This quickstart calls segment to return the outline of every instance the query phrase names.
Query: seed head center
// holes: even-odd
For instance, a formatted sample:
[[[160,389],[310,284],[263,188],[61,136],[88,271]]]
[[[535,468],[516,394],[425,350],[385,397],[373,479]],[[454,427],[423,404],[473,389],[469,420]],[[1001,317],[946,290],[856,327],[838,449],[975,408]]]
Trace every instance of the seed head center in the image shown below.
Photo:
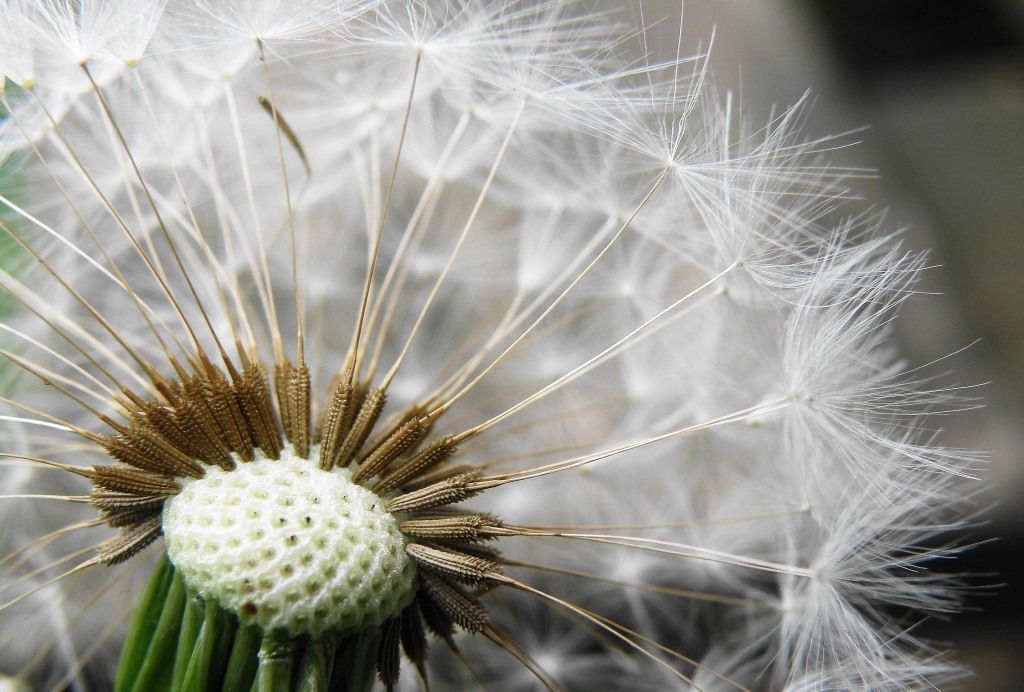
[[[259,458],[228,472],[211,466],[202,479],[183,479],[181,492],[166,502],[162,521],[168,557],[191,589],[237,615],[243,624],[255,624],[266,630],[284,630],[292,636],[353,633],[373,627],[398,614],[413,600],[417,585],[417,569],[405,550],[406,542],[395,517],[384,510],[382,497],[351,481],[348,469],[321,470],[315,462],[294,456],[287,448],[278,460]]]

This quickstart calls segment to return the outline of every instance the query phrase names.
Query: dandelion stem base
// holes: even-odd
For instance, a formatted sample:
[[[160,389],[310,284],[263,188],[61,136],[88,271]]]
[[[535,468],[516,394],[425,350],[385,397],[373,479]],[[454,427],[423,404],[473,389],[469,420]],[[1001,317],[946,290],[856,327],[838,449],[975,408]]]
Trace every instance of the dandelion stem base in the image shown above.
[[[235,616],[187,588],[166,555],[162,554],[138,603],[130,624],[115,683],[115,692],[211,691],[236,692],[367,692],[373,685],[376,670],[374,652],[380,635],[377,627],[345,638],[327,636],[321,639],[289,636],[281,632],[265,633],[256,626],[240,626]]]

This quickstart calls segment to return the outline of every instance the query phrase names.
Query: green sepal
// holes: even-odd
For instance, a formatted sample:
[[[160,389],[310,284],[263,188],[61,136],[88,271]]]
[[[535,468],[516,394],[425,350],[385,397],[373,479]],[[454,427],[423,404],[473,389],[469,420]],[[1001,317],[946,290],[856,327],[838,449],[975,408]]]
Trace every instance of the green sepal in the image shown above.
[[[359,633],[342,640],[334,656],[334,667],[329,690],[344,690],[348,692],[370,692],[376,681],[376,670],[377,652],[381,637],[381,628],[377,627]]]
[[[160,591],[159,586],[154,593],[152,608],[162,607],[155,627],[151,630],[147,626],[152,620],[148,617],[141,617],[128,632],[125,651],[134,652],[128,662],[123,664],[123,676],[121,669],[114,687],[117,692],[146,692],[170,688],[173,674],[176,646],[179,636],[186,597],[183,581],[171,568],[171,584],[164,593],[163,603],[157,597]],[[139,662],[136,652],[144,647],[135,645],[133,641],[136,637],[148,642],[144,657]],[[160,570],[156,570],[152,579],[157,579]]]
[[[182,617],[181,626],[176,652],[172,685],[171,690],[184,690],[183,684],[194,649],[200,633],[204,617],[205,606],[201,597],[189,591],[188,600]]]
[[[114,688],[116,692],[358,692],[369,692],[376,680],[376,654],[381,632],[376,628],[343,638],[328,636],[318,640],[289,637],[282,632],[264,633],[256,626],[240,626],[235,616],[190,590],[165,556],[161,555],[133,613]]]
[[[296,692],[327,692],[330,676],[328,651],[332,652],[329,658],[333,659],[333,648],[328,649],[328,645],[321,641],[316,641],[307,639],[299,665],[295,688]]]
[[[139,600],[136,604],[128,629],[128,634],[120,659],[116,677],[116,690],[126,689],[126,681],[136,680],[146,660],[146,655],[157,632],[160,621],[175,574],[173,569],[165,554],[162,553]]]
[[[212,604],[206,604],[203,623],[191,655],[188,665],[179,690],[220,690],[222,680],[234,633],[233,619],[220,608]]]
[[[262,636],[258,628],[250,626],[239,627],[235,635],[227,664],[222,688],[224,692],[248,692],[252,687],[255,679],[258,666],[258,657]]]

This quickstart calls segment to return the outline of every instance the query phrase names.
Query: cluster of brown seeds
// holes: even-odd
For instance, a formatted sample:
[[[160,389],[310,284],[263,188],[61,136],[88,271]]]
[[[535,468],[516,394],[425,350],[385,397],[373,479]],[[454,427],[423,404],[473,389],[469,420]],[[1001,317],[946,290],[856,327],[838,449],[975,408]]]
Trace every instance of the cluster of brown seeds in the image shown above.
[[[492,625],[476,593],[510,581],[501,573],[499,553],[484,542],[515,531],[490,514],[465,512],[448,506],[462,501],[496,484],[474,468],[452,462],[459,439],[448,435],[429,440],[437,415],[413,406],[376,429],[386,402],[386,391],[357,382],[351,365],[335,378],[316,424],[311,424],[310,375],[306,364],[283,361],[275,365],[273,395],[264,368],[243,352],[240,370],[225,357],[227,375],[204,356],[195,359],[189,371],[172,362],[180,379],[153,378],[154,397],[145,398],[126,390],[122,404],[130,413],[127,425],[102,417],[115,431],[109,435],[86,434],[118,463],[77,471],[94,485],[88,501],[120,535],[100,546],[97,562],[113,565],[131,558],[160,536],[164,501],[181,491],[180,478],[202,478],[209,464],[228,471],[251,460],[257,448],[270,459],[279,459],[287,443],[295,455],[308,459],[318,446],[319,458],[309,460],[324,470],[352,466],[352,480],[380,495],[387,511],[400,516],[400,531],[409,539],[406,550],[419,567],[420,587],[412,604],[383,624],[377,660],[379,678],[389,687],[397,683],[402,649],[423,675],[427,630],[452,645],[456,627],[486,636],[514,652],[515,646]]]

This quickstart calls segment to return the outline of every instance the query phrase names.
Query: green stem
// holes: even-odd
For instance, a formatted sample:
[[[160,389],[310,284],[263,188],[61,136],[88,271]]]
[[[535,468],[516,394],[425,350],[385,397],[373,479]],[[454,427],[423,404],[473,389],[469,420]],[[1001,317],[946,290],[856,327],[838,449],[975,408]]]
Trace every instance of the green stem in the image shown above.
[[[259,662],[254,691],[259,692],[291,692],[292,673],[294,666],[298,645],[297,641],[270,631],[264,635],[259,654]]]

